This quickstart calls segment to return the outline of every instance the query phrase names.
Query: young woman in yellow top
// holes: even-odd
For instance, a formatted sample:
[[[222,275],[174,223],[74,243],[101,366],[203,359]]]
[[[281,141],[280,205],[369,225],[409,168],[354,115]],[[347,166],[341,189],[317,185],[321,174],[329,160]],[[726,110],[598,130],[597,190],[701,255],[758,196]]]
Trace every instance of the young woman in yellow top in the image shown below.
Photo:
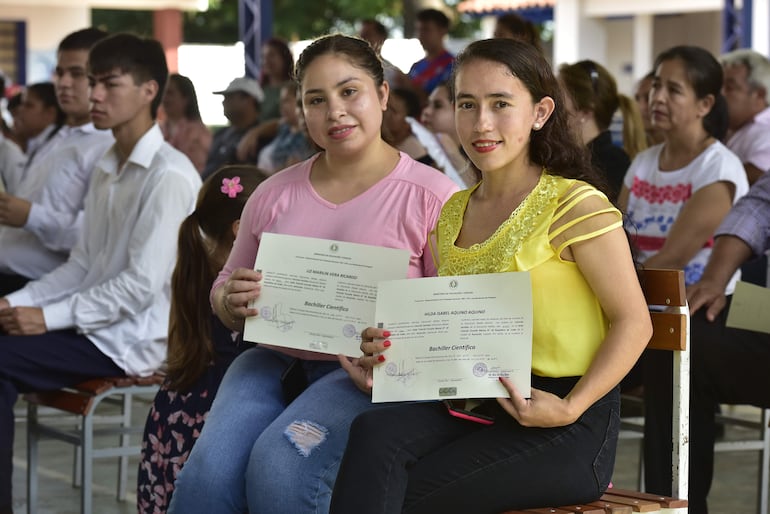
[[[619,421],[618,383],[640,355],[652,331],[619,213],[593,183],[597,175],[588,162],[588,156],[570,135],[563,97],[546,59],[530,44],[507,40],[486,40],[473,43],[457,58],[453,85],[457,126],[462,146],[482,174],[482,180],[475,188],[455,194],[443,208],[437,227],[437,257],[440,276],[529,270],[531,274],[534,318],[531,398],[523,398],[506,379],[500,379],[511,397],[485,401],[479,408],[496,419],[490,426],[450,416],[440,402],[400,404],[360,414],[353,424],[332,500],[331,513],[499,512],[510,509],[595,501],[608,486],[613,468]],[[387,362],[387,347],[399,344],[398,339],[383,340],[383,329],[369,328],[361,348],[365,355],[347,367],[361,389],[371,389],[371,376],[359,370]]]

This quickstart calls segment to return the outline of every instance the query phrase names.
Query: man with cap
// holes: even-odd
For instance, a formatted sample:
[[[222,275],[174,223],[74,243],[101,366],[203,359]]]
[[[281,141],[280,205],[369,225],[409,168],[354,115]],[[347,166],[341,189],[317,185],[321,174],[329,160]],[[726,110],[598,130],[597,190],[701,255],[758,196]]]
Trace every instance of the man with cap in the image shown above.
[[[236,153],[237,145],[245,133],[259,122],[260,105],[264,97],[264,92],[256,80],[244,76],[233,80],[225,90],[213,92],[224,96],[222,103],[225,117],[229,120],[230,125],[219,130],[214,136],[205,167],[202,174],[203,181],[222,166],[230,164],[244,164],[238,158]]]

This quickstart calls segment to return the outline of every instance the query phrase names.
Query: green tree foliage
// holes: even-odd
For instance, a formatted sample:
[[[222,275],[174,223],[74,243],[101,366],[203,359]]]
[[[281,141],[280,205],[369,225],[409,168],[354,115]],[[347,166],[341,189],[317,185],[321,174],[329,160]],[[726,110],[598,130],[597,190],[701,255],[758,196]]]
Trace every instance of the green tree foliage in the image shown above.
[[[355,33],[357,22],[365,18],[377,18],[387,25],[394,25],[387,20],[395,20],[396,25],[401,23],[403,0],[273,0],[274,19],[273,34],[290,40],[309,39],[331,32]],[[202,12],[184,12],[184,41],[191,43],[230,44],[238,42],[238,0],[209,0],[209,10]],[[110,32],[127,31],[146,36],[153,36],[153,17],[151,11],[93,9],[92,14],[93,24]],[[462,17],[452,30],[454,36],[465,36],[477,28],[478,21]],[[458,0],[451,0],[448,4],[453,5]]]

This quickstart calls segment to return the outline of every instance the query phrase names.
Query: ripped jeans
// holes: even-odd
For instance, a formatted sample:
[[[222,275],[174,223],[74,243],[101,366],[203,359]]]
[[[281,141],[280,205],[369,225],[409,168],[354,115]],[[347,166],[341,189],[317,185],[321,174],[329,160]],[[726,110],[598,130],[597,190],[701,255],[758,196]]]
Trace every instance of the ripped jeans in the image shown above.
[[[370,397],[359,391],[337,361],[302,361],[310,386],[287,407],[283,399],[280,377],[293,358],[271,349],[256,347],[241,354],[228,369],[209,413],[203,430],[177,479],[169,514],[215,513],[290,514],[328,512],[331,494],[352,421],[360,413],[378,406],[371,403]]]

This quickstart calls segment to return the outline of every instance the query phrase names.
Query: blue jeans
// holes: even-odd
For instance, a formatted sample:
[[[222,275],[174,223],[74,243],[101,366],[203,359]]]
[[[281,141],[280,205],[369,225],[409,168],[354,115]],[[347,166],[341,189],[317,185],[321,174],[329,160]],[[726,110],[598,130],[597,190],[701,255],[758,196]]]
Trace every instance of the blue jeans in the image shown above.
[[[281,375],[293,359],[277,351],[257,347],[241,354],[232,364],[225,375],[201,434],[177,479],[168,514],[214,513],[260,514],[328,512],[331,494],[352,421],[360,413],[375,407],[368,396],[358,390],[336,361],[302,361],[310,386],[287,407],[283,398],[280,380]]]

